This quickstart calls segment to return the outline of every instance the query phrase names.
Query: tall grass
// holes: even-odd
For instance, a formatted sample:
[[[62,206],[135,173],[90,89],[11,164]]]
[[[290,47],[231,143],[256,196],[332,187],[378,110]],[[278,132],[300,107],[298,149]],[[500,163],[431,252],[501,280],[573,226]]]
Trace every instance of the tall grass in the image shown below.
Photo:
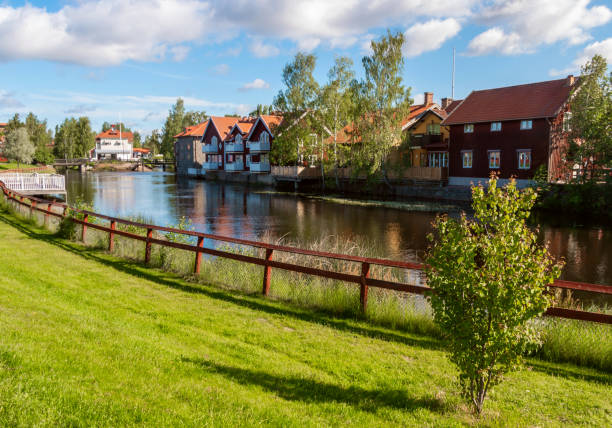
[[[361,313],[358,285],[273,268],[269,297],[336,316],[362,318],[376,324],[440,338],[444,335],[434,323],[430,306],[425,297],[370,287],[366,314]],[[539,358],[555,362],[567,362],[612,372],[612,326],[582,321],[543,317],[535,321],[541,333],[541,344],[533,354]],[[263,267],[223,258],[203,256],[199,275],[194,275],[195,252],[156,245],[152,245],[150,266],[177,273],[190,281],[237,291],[248,294],[262,293]],[[362,256],[376,256],[382,254],[381,249],[331,236],[314,242],[288,241],[285,237],[271,243],[315,250]],[[361,267],[359,263],[308,256],[277,251],[273,258],[277,261],[359,275]],[[376,266],[372,266],[371,276],[375,278],[422,285],[421,272]],[[144,261],[144,243],[115,235],[114,255],[138,262]],[[75,227],[69,220],[47,222],[46,226],[73,240],[82,240],[80,225]],[[88,228],[84,246],[103,249],[108,248],[108,233]],[[233,253],[263,258],[265,250],[238,245],[220,244],[217,249]],[[555,296],[555,306],[576,307],[580,304],[566,291],[558,290]],[[154,238],[193,244],[193,238],[183,235],[154,232]],[[4,203],[4,209],[21,217],[29,218],[29,209]],[[116,228],[145,236],[146,231],[133,226],[118,224]],[[30,220],[40,225],[45,216],[39,213]],[[183,221],[174,227],[185,229],[192,228],[188,221]],[[151,223],[151,219],[142,216],[131,219],[143,223]],[[72,224],[72,232],[66,236],[64,223]],[[592,310],[611,312],[609,308],[588,308]],[[97,219],[90,217],[89,221],[95,223]]]

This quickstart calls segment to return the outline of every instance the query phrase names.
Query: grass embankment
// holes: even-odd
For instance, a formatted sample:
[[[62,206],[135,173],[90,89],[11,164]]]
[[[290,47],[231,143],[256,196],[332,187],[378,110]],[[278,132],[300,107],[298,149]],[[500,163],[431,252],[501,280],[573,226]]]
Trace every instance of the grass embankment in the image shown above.
[[[511,374],[505,382],[494,389],[481,420],[474,419],[457,392],[456,373],[437,340],[352,319],[336,318],[283,303],[202,284],[189,283],[173,274],[152,269],[64,240],[2,211],[0,215],[0,424],[4,426],[61,425],[243,425],[361,425],[453,426],[464,425],[547,426],[574,425],[609,426],[612,422],[612,376],[595,370],[531,360],[527,369]]]
[[[38,165],[18,164],[14,162],[0,162],[0,173],[7,170],[23,170],[23,172],[28,172],[28,170],[42,168],[46,168],[50,171],[47,172],[54,172],[54,169],[52,167],[43,165]]]

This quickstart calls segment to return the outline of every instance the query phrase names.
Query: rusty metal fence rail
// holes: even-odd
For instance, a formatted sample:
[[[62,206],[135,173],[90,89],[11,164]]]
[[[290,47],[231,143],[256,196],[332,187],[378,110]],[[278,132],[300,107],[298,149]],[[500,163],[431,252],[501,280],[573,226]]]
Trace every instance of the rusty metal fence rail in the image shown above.
[[[82,241],[86,239],[88,227],[108,234],[108,250],[113,252],[115,235],[143,242],[145,265],[151,261],[151,248],[153,244],[194,252],[194,273],[200,273],[202,254],[230,259],[263,267],[262,295],[267,296],[270,289],[270,277],[272,268],[337,280],[360,285],[360,302],[363,312],[367,307],[369,286],[402,292],[422,295],[429,291],[429,287],[372,278],[370,274],[371,265],[376,265],[388,268],[423,271],[423,264],[316,251],[211,234],[141,223],[74,208],[62,203],[24,195],[9,189],[0,180],[0,186],[6,200],[14,202],[30,210],[31,215],[35,212],[43,213],[46,221],[50,216],[58,218],[68,218],[74,223],[82,226]],[[281,252],[357,263],[361,265],[361,271],[359,275],[277,261],[273,258],[275,252]],[[544,312],[548,316],[612,324],[612,315],[609,314],[553,307]],[[550,287],[612,295],[612,286],[561,280],[556,280]],[[204,247],[204,239],[262,249],[266,251],[263,258],[216,249]],[[197,238],[197,243],[194,245],[166,240],[153,237],[153,231],[177,234]],[[117,223],[141,229],[146,233],[142,235],[118,229]],[[89,222],[90,217],[107,221],[107,225]],[[70,212],[81,214],[82,219],[73,217]]]

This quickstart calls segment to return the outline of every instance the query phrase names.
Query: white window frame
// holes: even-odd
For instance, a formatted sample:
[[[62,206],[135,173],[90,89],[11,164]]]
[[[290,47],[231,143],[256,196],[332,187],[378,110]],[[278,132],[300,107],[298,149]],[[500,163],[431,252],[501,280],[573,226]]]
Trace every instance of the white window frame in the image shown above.
[[[501,150],[497,149],[492,149],[494,150],[488,150],[488,163],[489,169],[500,169],[501,165]],[[496,166],[492,166],[492,156],[490,156],[494,153],[498,153],[498,165]]]
[[[236,144],[240,144],[242,141],[242,137],[240,133],[238,133],[235,137],[235,142]]]
[[[570,123],[572,116],[572,112],[567,111],[563,113],[563,117],[562,128],[564,132],[571,132],[571,123]]]
[[[471,169],[473,166],[473,150],[461,150],[462,167],[465,169]],[[470,163],[469,166],[466,166],[466,155],[469,154]]]
[[[521,130],[530,130],[534,127],[533,126],[532,120],[521,120],[520,127]]]
[[[474,124],[464,124],[464,133],[473,133],[474,131]]]
[[[500,122],[492,122],[490,127],[490,131],[493,132],[500,132],[502,129],[502,123]]]
[[[531,169],[532,162],[532,158],[531,149],[518,149],[517,151],[518,169],[521,170],[527,170]],[[528,154],[529,163],[529,167],[521,166],[521,154]]]

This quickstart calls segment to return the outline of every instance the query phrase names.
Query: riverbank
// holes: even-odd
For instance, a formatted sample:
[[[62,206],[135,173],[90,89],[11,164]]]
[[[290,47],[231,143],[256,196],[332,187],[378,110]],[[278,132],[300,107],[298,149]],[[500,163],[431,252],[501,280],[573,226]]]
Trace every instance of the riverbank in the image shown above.
[[[255,424],[292,426],[343,425],[349,422],[357,426],[440,425],[555,426],[608,426],[612,405],[608,399],[612,383],[611,375],[594,370],[530,359],[526,369],[510,374],[504,383],[494,389],[481,420],[475,420],[457,392],[456,373],[437,340],[352,319],[341,318],[213,286],[204,278],[203,283],[188,282],[173,274],[149,268],[62,239],[2,212],[0,216],[0,308],[3,341],[0,345],[0,425],[89,425],[110,426],[140,424],[152,426],[189,425],[241,426]]]

